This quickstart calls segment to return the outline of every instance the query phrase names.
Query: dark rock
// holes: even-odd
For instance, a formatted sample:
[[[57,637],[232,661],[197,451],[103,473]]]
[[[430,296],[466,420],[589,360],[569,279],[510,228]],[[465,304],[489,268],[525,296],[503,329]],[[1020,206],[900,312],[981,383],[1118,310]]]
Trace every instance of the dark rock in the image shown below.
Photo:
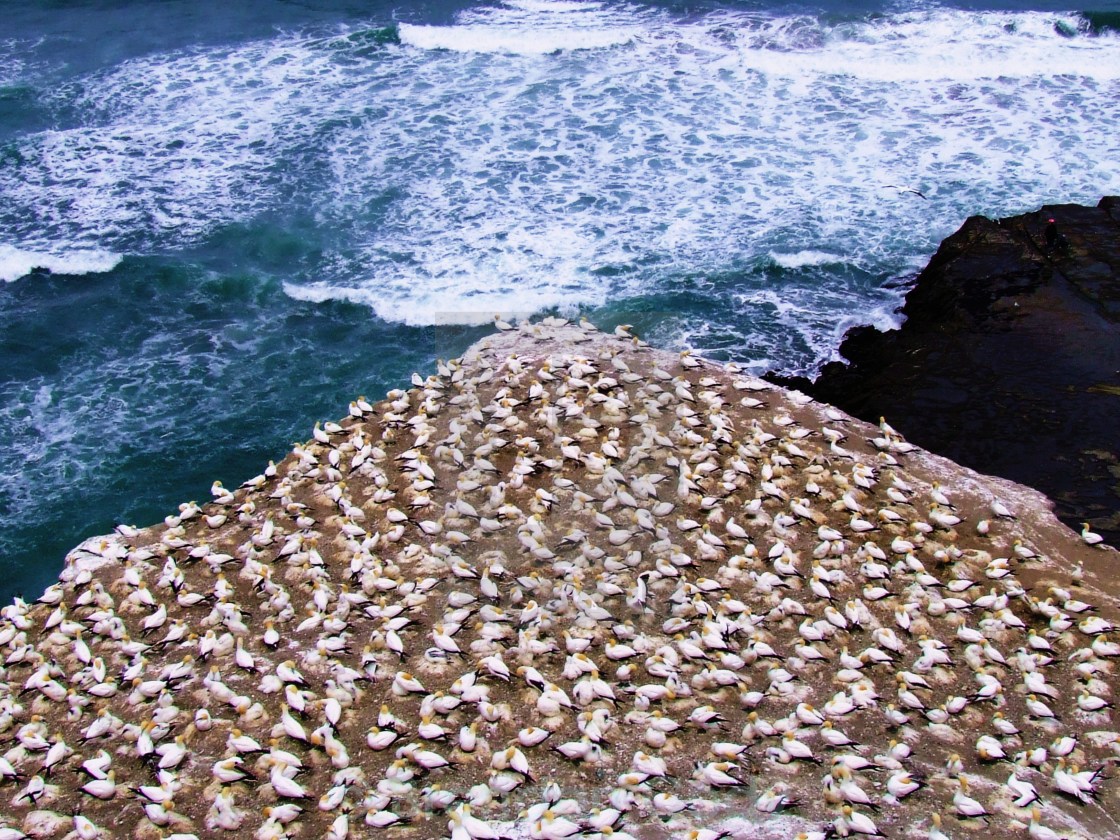
[[[1054,500],[1056,514],[1077,531],[1086,520],[1114,546],[1120,547],[1120,198],[1106,196],[1097,207],[1058,205],[998,221],[974,216],[945,241],[917,279],[902,311],[906,319],[902,328],[884,333],[867,326],[848,333],[840,352],[851,363],[826,366],[816,381],[777,379],[871,422],[884,417],[911,441],[969,467],[1035,487]],[[1053,246],[1047,246],[1045,228],[1052,217],[1059,233]]]

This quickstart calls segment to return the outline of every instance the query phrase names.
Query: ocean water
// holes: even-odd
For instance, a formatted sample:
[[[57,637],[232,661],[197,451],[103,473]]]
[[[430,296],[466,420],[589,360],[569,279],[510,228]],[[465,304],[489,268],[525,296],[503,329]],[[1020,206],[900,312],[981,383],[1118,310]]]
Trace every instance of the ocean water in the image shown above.
[[[810,374],[833,357],[845,331],[856,324],[892,327],[908,283],[944,237],[971,214],[1007,215],[1055,202],[1093,202],[1120,189],[1120,14],[1114,0],[1086,8],[1015,2],[619,2],[608,0],[395,3],[168,0],[160,2],[29,0],[5,5],[0,45],[0,597],[37,594],[57,574],[67,548],[120,522],[151,524],[188,499],[204,500],[214,478],[234,486],[308,436],[314,419],[341,417],[354,395],[378,396],[485,334],[494,315],[582,314],[606,329],[625,321],[657,346],[696,349],[755,369]]]

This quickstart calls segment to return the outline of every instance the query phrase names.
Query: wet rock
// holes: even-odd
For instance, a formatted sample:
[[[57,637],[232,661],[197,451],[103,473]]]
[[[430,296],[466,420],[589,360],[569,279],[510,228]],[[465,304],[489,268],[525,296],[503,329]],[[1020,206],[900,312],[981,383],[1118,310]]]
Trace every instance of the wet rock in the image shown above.
[[[849,363],[827,365],[815,382],[782,380],[870,422],[883,416],[910,440],[966,466],[1036,487],[1054,500],[1058,517],[1078,530],[1086,520],[1114,546],[1120,546],[1120,316],[1120,198],[1106,196],[1096,207],[1057,205],[998,221],[974,216],[944,242],[919,277],[904,306],[905,324],[898,330],[883,333],[869,327],[850,332],[840,350]],[[1055,220],[1057,240],[1050,246],[1045,233],[1049,218]]]

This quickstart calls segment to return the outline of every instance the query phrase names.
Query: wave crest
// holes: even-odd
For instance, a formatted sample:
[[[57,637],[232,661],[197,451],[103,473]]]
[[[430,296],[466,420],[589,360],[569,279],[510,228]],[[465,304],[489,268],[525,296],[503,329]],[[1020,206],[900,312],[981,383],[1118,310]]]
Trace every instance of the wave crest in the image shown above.
[[[602,31],[579,29],[540,29],[530,28],[523,30],[482,26],[424,26],[401,24],[399,30],[402,44],[422,49],[491,54],[501,54],[527,56],[548,54],[564,51],[603,49],[630,43],[635,33],[617,30]]]
[[[122,255],[102,250],[72,250],[61,253],[54,253],[22,249],[0,244],[0,281],[12,282],[37,270],[46,270],[53,274],[80,275],[95,273],[104,273],[112,270],[120,263]]]

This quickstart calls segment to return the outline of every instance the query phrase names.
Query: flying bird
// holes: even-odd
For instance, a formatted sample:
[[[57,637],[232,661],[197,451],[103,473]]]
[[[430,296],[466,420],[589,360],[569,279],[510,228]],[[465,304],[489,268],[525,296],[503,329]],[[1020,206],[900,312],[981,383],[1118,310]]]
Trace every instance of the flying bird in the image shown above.
[[[889,188],[897,190],[900,195],[906,193],[914,194],[926,200],[929,198],[916,188],[904,185],[882,184],[880,188]]]

